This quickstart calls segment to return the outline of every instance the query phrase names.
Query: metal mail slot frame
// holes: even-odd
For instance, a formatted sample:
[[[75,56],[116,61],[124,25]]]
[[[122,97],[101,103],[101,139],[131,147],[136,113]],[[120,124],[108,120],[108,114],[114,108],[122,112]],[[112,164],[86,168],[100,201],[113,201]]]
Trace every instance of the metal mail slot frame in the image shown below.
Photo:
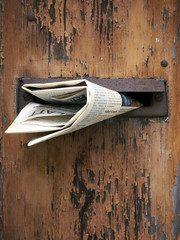
[[[85,78],[93,83],[97,84],[103,87],[122,93],[140,101],[144,105],[140,108],[124,114],[120,115],[121,118],[137,118],[141,117],[146,118],[151,118],[168,117],[168,102],[167,87],[167,83],[165,79],[150,79],[128,78],[111,79],[103,78],[105,79],[99,78]],[[19,78],[17,83],[16,96],[16,110],[18,114],[27,103],[31,101],[40,102],[37,98],[33,96],[26,92],[21,88],[23,84],[38,83],[44,83],[64,81],[72,80],[72,78]]]

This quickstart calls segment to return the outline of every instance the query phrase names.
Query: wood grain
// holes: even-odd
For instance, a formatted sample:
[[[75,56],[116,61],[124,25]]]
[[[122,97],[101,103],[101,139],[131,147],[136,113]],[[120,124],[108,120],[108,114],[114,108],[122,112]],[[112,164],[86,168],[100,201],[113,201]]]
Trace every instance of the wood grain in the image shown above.
[[[169,88],[169,116],[166,120],[135,119],[121,120],[117,117],[65,136],[57,138],[27,149],[27,143],[33,135],[2,135],[2,167],[1,172],[3,224],[1,238],[5,240],[38,239],[56,240],[75,239],[85,240],[154,239],[160,240],[171,239],[180,239],[179,221],[180,207],[179,203],[180,175],[180,153],[179,149],[180,141],[180,114],[179,107],[180,95],[179,73],[180,49],[180,2],[176,0],[129,0],[125,1],[111,0],[79,0],[75,1],[57,0],[4,0],[0,0],[0,13],[3,20],[0,30],[2,33],[0,66],[3,66],[1,87],[2,109],[2,134],[15,117],[16,105],[16,79],[20,77],[72,77],[129,78],[133,77],[146,78],[166,78]],[[159,63],[164,59],[169,63],[165,69]],[[29,14],[34,14],[34,19],[26,20]]]

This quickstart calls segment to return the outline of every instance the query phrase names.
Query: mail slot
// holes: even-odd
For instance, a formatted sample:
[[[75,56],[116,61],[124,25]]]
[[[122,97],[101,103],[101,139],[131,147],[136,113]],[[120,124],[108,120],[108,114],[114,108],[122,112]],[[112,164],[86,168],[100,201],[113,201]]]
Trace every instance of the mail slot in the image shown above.
[[[121,118],[137,118],[141,117],[148,118],[152,118],[167,117],[168,115],[167,85],[166,80],[162,79],[147,79],[127,78],[111,79],[89,78],[85,78],[91,82],[104,87],[119,92],[137,100],[143,104],[141,108],[128,112],[119,116]],[[67,80],[71,80],[73,79],[57,78],[18,78],[16,97],[17,95],[16,104],[17,115],[26,104],[32,101],[42,103],[42,100],[39,99],[25,91],[21,88],[23,84],[39,83],[43,83],[58,82]]]

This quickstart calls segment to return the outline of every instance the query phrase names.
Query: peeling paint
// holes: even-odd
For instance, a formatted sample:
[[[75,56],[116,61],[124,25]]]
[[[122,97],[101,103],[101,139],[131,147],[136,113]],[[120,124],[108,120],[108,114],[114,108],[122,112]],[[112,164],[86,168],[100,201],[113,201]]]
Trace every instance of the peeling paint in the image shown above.
[[[3,118],[3,122],[6,123],[8,120],[6,116],[4,114]]]
[[[179,100],[178,65],[176,61],[170,62],[174,57],[178,58],[178,39],[179,32],[178,21],[179,1],[89,0],[72,1],[62,0],[32,0],[20,1],[6,0],[5,21],[6,38],[4,42],[6,48],[4,61],[6,65],[2,83],[3,97],[3,113],[0,120],[12,120],[13,116],[15,79],[19,76],[56,77],[79,77],[86,76],[104,78],[134,77],[143,78],[166,78],[171,91],[171,119],[167,122],[152,122],[147,119],[113,119],[109,122],[100,123],[72,134],[60,137],[31,149],[26,149],[27,135],[13,136],[5,136],[2,143],[3,161],[2,171],[6,169],[3,180],[4,218],[3,234],[5,239],[57,239],[112,240],[151,239],[164,240],[179,236],[179,213],[178,184],[174,184],[172,194],[174,200],[175,218],[172,226],[172,203],[169,199],[170,184],[173,180],[174,168],[177,162],[179,142],[177,137],[179,128],[179,112],[173,107]],[[160,68],[160,61],[165,58],[168,62],[168,70]],[[35,16],[36,21],[27,22],[27,15],[30,11]],[[28,176],[32,176],[28,181],[24,181]],[[168,33],[170,40],[165,39]]]
[[[173,47],[171,56],[172,56],[173,59],[176,59],[176,43],[173,43]]]
[[[166,30],[167,32],[168,27],[169,13],[169,7],[168,9],[164,8],[163,15],[163,22],[164,20],[163,25],[163,34]]]
[[[145,65],[146,63],[146,68],[148,68],[149,58],[149,56],[147,56],[146,62]]]
[[[149,49],[151,53],[151,57],[156,54],[156,48],[151,47],[150,49],[149,47]]]
[[[171,190],[172,198],[173,209],[174,217],[174,221],[172,225],[171,231],[172,235],[173,238],[178,239],[178,237],[180,233],[180,159],[179,161],[177,175],[177,177],[175,179],[175,184],[172,188]]]
[[[34,1],[34,9],[36,9],[35,14],[37,22],[41,29],[46,29],[46,31],[51,33],[52,38],[51,43],[52,41],[53,54],[56,60],[63,61],[66,67],[67,62],[72,60],[72,56],[71,58],[74,47],[74,41],[76,33],[80,35],[83,34],[80,30],[87,19],[87,6],[89,9],[89,3],[83,0],[77,4],[79,7],[79,12],[73,15],[74,12],[69,11],[71,4],[65,0],[60,2],[53,0],[51,4],[46,2],[38,1]],[[112,0],[103,0],[100,2],[94,0],[92,4],[90,20],[94,27],[94,30],[99,33],[98,37],[101,45],[107,40],[107,46],[113,43],[113,31],[114,27],[113,12],[117,7],[115,7]],[[63,56],[59,48],[63,49]],[[110,51],[108,47],[109,55],[110,58]],[[60,58],[58,53],[62,56]],[[83,21],[79,21],[80,18]]]
[[[145,218],[147,222],[148,224],[149,222],[148,233],[151,237],[152,235],[154,240],[156,234],[156,232],[158,236],[162,236],[161,237],[157,239],[166,239],[166,236],[163,231],[163,226],[160,228],[158,219],[156,224],[156,220],[154,216],[152,216],[152,209],[151,205],[152,205],[150,188],[150,174],[147,178],[147,182],[148,186],[146,187],[144,183],[142,184],[141,191],[141,195],[139,196],[138,190],[138,186],[135,186],[133,187],[134,191],[134,198],[135,212],[134,216],[135,220],[135,227],[134,231],[136,232],[136,238],[137,240],[139,239],[138,236],[140,234],[141,230],[143,227],[143,218]],[[148,197],[148,202],[146,202],[146,194]],[[159,231],[159,227],[160,229],[161,231]]]
[[[91,214],[92,210],[91,204],[95,199],[95,190],[93,189],[87,189],[85,181],[82,177],[82,174],[78,172],[78,166],[80,166],[83,164],[84,158],[86,156],[81,155],[78,159],[77,157],[75,161],[74,174],[75,174],[74,177],[73,183],[74,187],[71,192],[70,194],[71,198],[71,201],[76,209],[79,209],[79,214],[80,226],[79,230],[80,238],[82,240],[84,239],[84,233],[86,232],[88,219]],[[81,204],[81,199],[84,198],[85,198],[84,202],[82,203]]]

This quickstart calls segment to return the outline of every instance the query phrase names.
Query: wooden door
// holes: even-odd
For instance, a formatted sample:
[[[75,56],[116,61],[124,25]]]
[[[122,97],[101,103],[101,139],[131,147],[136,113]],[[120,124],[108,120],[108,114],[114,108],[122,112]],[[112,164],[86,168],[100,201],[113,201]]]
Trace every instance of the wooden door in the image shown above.
[[[0,217],[1,239],[6,240],[98,240],[155,239],[159,240],[174,239],[180,239],[180,122],[179,96],[180,90],[180,75],[179,71],[180,51],[180,0],[172,0],[72,0],[0,0],[0,42],[1,98],[2,111],[1,116],[1,190],[0,198],[1,219]],[[64,136],[27,148],[28,141],[32,138],[32,134],[4,135],[4,132],[16,116],[16,85],[18,77],[62,77],[81,78],[86,76],[104,78],[126,78],[130,77],[147,78],[162,78],[167,79],[169,99],[169,115],[167,119],[129,119],[123,120],[117,117]],[[168,67],[161,67],[161,60],[167,60]]]

